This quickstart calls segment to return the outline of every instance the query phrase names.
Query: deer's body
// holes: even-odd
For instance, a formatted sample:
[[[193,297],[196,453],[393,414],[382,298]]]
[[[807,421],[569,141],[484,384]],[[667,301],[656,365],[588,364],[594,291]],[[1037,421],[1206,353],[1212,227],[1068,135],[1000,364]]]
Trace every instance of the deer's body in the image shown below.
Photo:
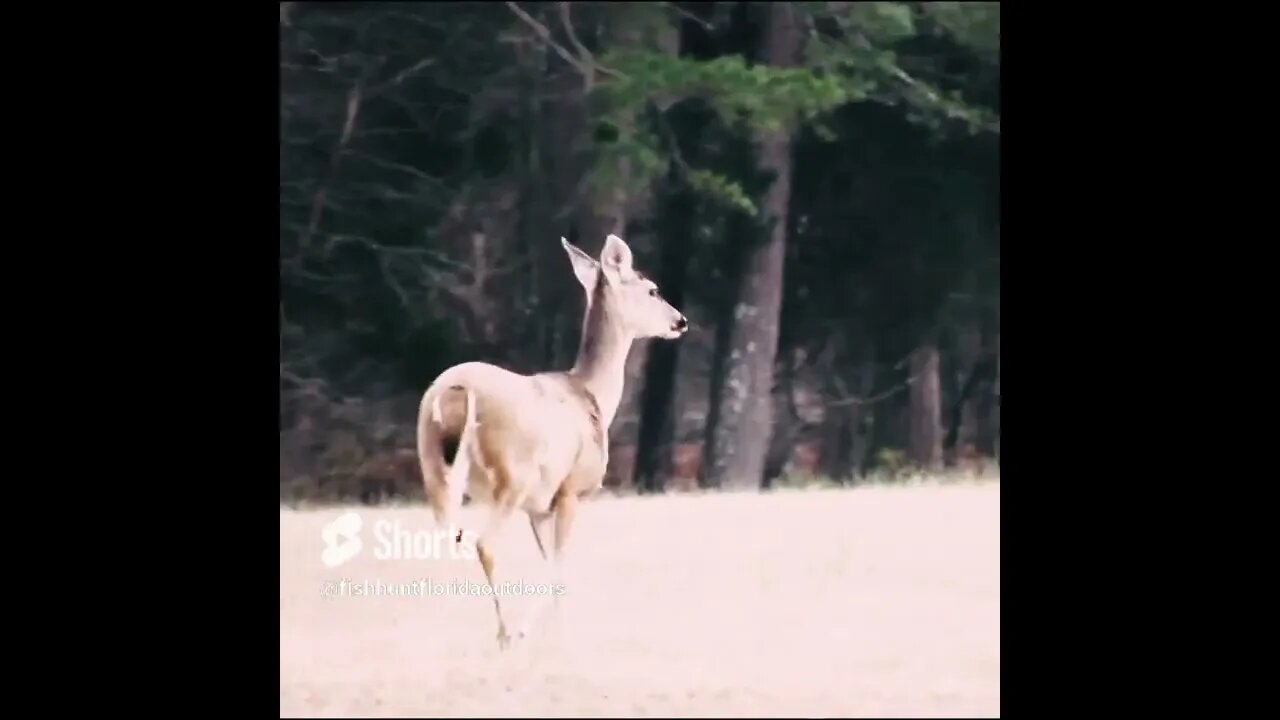
[[[484,362],[466,362],[442,372],[424,393],[419,411],[418,452],[428,499],[437,521],[464,538],[455,520],[465,494],[489,510],[489,520],[476,537],[476,549],[487,579],[494,585],[495,565],[491,539],[516,510],[527,513],[536,542],[558,576],[579,497],[601,488],[608,460],[608,432],[621,397],[626,357],[636,337],[678,338],[688,328],[684,316],[660,297],[655,284],[633,269],[631,251],[618,236],[608,236],[599,262],[562,240],[587,299],[578,359],[572,369],[524,375]],[[511,641],[499,598],[494,594],[499,643],[504,647]],[[554,518],[554,541],[548,553],[547,531]],[[541,605],[529,613],[531,622]]]
[[[522,375],[488,363],[472,362],[456,366],[443,373],[422,398],[422,444],[426,447],[441,446],[440,455],[431,454],[441,478],[447,473],[447,466],[455,461],[467,413],[468,388],[475,400],[477,419],[465,489],[473,502],[491,505],[509,492],[519,498],[517,508],[531,514],[551,513],[557,492],[579,496],[599,488],[607,462],[608,445],[599,406],[590,391],[569,372],[556,372]],[[439,422],[432,419],[436,402],[440,403]]]

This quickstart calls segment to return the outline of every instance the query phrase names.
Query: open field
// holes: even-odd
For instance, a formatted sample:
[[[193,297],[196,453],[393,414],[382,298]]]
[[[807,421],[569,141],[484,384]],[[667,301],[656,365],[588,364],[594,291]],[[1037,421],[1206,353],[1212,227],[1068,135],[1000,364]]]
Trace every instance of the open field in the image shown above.
[[[484,582],[478,561],[465,558],[379,559],[375,532],[380,521],[397,521],[408,532],[434,529],[426,508],[352,509],[363,518],[363,551],[341,567],[321,564],[321,528],[341,510],[281,511],[281,711],[284,716],[617,716],[998,716],[1000,712],[1000,580],[999,483],[954,486],[888,487],[751,494],[675,495],[652,498],[601,498],[583,504],[572,540],[560,608],[533,638],[504,653],[497,650],[492,598],[460,595],[352,596],[337,582],[405,584],[424,578],[432,583]],[[516,516],[497,547],[499,580],[545,583],[549,580],[524,516]],[[531,597],[508,597],[513,625],[518,625]]]

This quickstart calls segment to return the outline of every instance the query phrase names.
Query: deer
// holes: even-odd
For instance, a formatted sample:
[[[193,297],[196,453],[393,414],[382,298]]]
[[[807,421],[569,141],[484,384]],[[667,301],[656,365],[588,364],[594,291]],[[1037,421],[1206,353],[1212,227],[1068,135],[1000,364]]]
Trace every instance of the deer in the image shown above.
[[[577,358],[570,369],[522,374],[488,362],[470,361],[451,366],[436,376],[423,393],[418,410],[417,448],[428,504],[438,526],[447,528],[456,544],[469,534],[488,585],[496,589],[494,539],[512,517],[522,511],[528,518],[536,546],[558,584],[564,580],[564,558],[580,501],[602,489],[609,456],[608,435],[623,393],[625,361],[634,341],[645,337],[675,341],[689,330],[688,319],[662,296],[657,284],[634,267],[632,250],[622,238],[609,233],[597,260],[561,237],[575,277],[586,295]],[[504,650],[525,636],[550,595],[539,595],[520,628],[513,634],[498,593],[492,594],[497,623],[497,643]],[[455,523],[466,496],[485,518],[478,530],[464,531]]]

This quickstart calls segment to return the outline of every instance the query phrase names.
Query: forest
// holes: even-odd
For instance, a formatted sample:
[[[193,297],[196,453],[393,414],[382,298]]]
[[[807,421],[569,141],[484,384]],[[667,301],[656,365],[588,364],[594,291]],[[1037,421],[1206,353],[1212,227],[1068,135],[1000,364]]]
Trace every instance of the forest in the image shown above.
[[[957,469],[998,472],[1000,438],[1000,9],[995,2],[329,2],[280,4],[280,452],[282,497],[370,501],[422,494],[413,432],[421,394],[437,374],[458,361],[485,360],[521,372],[569,368],[577,351],[585,303],[560,238],[595,256],[611,232],[627,240],[641,268],[691,323],[680,341],[639,340],[629,353],[622,402],[610,430],[609,487],[621,492],[765,488],[812,479],[841,484]]]

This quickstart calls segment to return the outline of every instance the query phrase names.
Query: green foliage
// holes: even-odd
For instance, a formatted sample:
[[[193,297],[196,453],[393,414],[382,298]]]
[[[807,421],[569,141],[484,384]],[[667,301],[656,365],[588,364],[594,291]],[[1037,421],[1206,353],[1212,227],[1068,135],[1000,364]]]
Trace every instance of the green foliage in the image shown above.
[[[591,183],[601,192],[612,192],[618,188],[629,194],[640,192],[665,171],[668,160],[663,154],[661,140],[652,129],[642,126],[636,131],[622,132],[618,123],[634,124],[630,117],[617,117],[604,119],[597,127],[594,162],[591,171]],[[620,176],[620,170],[626,167],[626,177]]]
[[[910,468],[906,452],[899,448],[881,448],[876,454],[875,461],[876,468],[883,473],[891,477],[897,477]]]
[[[629,160],[629,190],[652,182],[678,153],[671,143],[662,143],[660,134],[634,121],[651,102],[660,115],[675,104],[694,98],[711,106],[726,128],[735,128],[752,136],[779,131],[793,132],[807,124],[827,143],[838,139],[828,119],[831,110],[853,103],[868,101],[904,106],[907,119],[940,132],[950,122],[957,122],[970,132],[999,131],[998,112],[970,101],[961,89],[943,87],[916,68],[929,69],[940,48],[906,50],[909,43],[923,35],[943,37],[965,51],[977,52],[985,62],[999,62],[999,8],[997,3],[906,3],[900,2],[822,3],[796,3],[811,15],[817,26],[827,29],[807,38],[805,66],[790,69],[750,63],[741,55],[724,55],[707,61],[624,45],[598,55],[599,63],[609,70],[592,98],[601,131],[594,180],[613,188],[619,159]],[[710,199],[754,216],[756,207],[738,179],[706,169],[685,167],[685,180]]]
[[[925,78],[914,76],[908,69],[913,58],[900,52],[902,46],[922,32],[919,17],[933,21],[924,24],[932,33],[946,35],[963,47],[999,57],[999,9],[997,3],[926,3],[918,10],[908,3],[874,2],[827,4],[840,7],[839,13],[829,9],[814,20],[827,20],[831,30],[808,38],[806,67],[782,68],[749,64],[741,55],[727,55],[706,61],[646,50],[617,48],[600,56],[600,63],[614,71],[598,91],[605,97],[605,118],[634,113],[649,100],[663,109],[690,97],[700,97],[714,107],[728,126],[744,123],[754,132],[774,131],[813,121],[839,105],[871,99],[893,103],[901,100],[935,115],[963,120],[977,128],[990,128],[997,119],[994,111],[969,104],[958,90],[943,91]]]
[[[859,80],[875,88],[868,99],[890,105],[906,105],[908,119],[940,131],[948,121],[957,121],[970,132],[999,131],[999,113],[969,99],[960,88],[945,88],[942,83],[946,75],[940,68],[956,55],[977,53],[979,61],[998,64],[999,38],[999,9],[997,3],[840,3],[841,11],[828,15],[827,31],[809,39],[810,62],[814,69],[842,78]]]
[[[982,54],[987,62],[998,63],[1000,50],[1000,8],[998,2],[924,2],[923,12],[937,25],[938,32],[947,34],[964,47]]]
[[[855,78],[842,78],[816,73],[807,68],[778,68],[761,65],[749,66],[744,58],[734,55],[703,61],[655,52],[624,50],[607,54],[601,61],[624,76],[613,79],[601,88],[614,112],[633,112],[649,100],[662,109],[690,97],[699,97],[708,102],[729,126],[744,123],[755,132],[777,131],[800,121],[807,121],[842,104],[865,96],[871,87]]]
[[[836,16],[843,29],[857,28],[878,44],[890,44],[902,41],[916,35],[916,26],[912,10],[908,3],[898,2],[854,2],[849,4],[849,13]]]
[[[846,483],[839,479],[822,474],[816,474],[788,469],[772,481],[773,490],[808,490],[831,489],[844,487]]]
[[[757,214],[758,210],[755,204],[747,195],[740,184],[721,174],[709,170],[695,169],[688,174],[687,179],[692,187],[706,196],[753,217]]]
[[[806,68],[777,68],[761,65],[749,66],[742,56],[726,56],[706,61],[649,51],[624,49],[605,54],[600,62],[619,74],[600,86],[595,101],[601,121],[599,138],[628,125],[651,103],[660,114],[647,125],[667,122],[661,114],[668,107],[694,97],[708,104],[727,128],[741,128],[751,134],[793,130],[799,123],[811,122],[838,106],[864,97],[872,88],[865,82],[816,73]],[[615,141],[600,143],[596,166],[596,181],[606,183],[617,179],[612,173],[620,157],[631,161],[631,184],[643,186],[662,172],[676,151],[652,130],[639,129],[630,134],[620,133]],[[757,210],[740,182],[725,175],[703,168],[687,168],[686,181],[709,198],[753,216]]]

